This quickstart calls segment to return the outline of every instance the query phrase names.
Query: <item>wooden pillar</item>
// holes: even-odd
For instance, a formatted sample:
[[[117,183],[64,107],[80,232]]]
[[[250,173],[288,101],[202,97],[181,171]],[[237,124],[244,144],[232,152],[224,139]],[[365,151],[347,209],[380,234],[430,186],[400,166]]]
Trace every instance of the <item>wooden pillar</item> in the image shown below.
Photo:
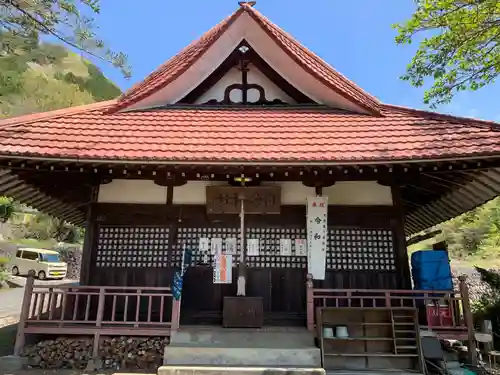
[[[97,234],[95,218],[95,211],[98,195],[100,182],[96,180],[92,185],[89,203],[87,207],[86,222],[84,242],[82,252],[80,276],[80,285],[87,285],[91,284],[90,276],[91,272],[91,266],[95,244],[95,238]]]
[[[172,297],[172,303],[171,324],[171,333],[175,332],[179,329],[180,323],[180,319],[181,301],[176,299]]]
[[[25,344],[25,335],[24,331],[26,324],[27,319],[28,321],[34,282],[34,272],[30,271],[26,282],[20,316],[16,337],[14,351],[14,355],[19,356]]]
[[[411,275],[406,242],[405,227],[405,210],[401,193],[401,186],[392,184],[391,187],[391,192],[393,201],[394,215],[391,220],[392,224],[391,225],[393,233],[393,239],[395,255],[396,255],[397,267],[401,281],[400,287],[404,289],[411,289]]]
[[[307,328],[310,332],[314,330],[314,320],[315,316],[314,307],[313,283],[313,279],[311,274],[307,274],[306,289],[306,299],[307,307],[306,305],[307,317]]]
[[[96,327],[99,328],[102,326],[105,304],[105,289],[101,287],[100,289],[99,287],[98,306],[96,320]],[[98,328],[94,333],[93,350],[93,358],[95,359],[98,357],[100,340],[100,332]],[[113,313],[114,316],[114,310]]]
[[[474,322],[470,304],[469,293],[465,275],[461,275],[459,278],[459,287],[462,300],[462,306],[464,317],[465,323],[467,327],[468,337],[468,353],[470,362],[473,366],[478,364],[477,351],[475,336]]]

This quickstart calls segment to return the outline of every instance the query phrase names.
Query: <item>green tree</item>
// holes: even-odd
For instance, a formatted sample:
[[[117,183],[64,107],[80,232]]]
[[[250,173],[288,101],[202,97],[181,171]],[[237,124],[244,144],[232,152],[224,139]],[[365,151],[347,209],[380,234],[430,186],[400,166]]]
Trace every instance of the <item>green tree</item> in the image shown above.
[[[5,197],[1,196],[0,199],[0,223],[4,223],[8,221],[12,216],[15,210],[15,205],[12,199]]]
[[[125,76],[130,77],[130,68],[127,63],[127,56],[120,52],[115,52],[106,47],[105,43],[99,39],[95,31],[93,16],[97,15],[100,10],[100,0],[0,0],[0,30],[13,38],[4,38],[0,46],[0,51],[15,54],[20,47],[15,38],[20,35],[27,41],[36,40],[39,34],[45,34],[54,37],[62,42],[87,54],[106,61],[121,69]]]
[[[31,113],[48,111],[56,109],[92,103],[94,99],[92,95],[85,91],[81,91],[77,86],[42,74],[32,70],[28,70],[23,75],[23,86],[19,93],[14,95],[4,97],[0,105],[0,113],[6,116],[17,116]]]
[[[13,116],[51,110],[90,103],[115,98],[122,92],[102,74],[100,70],[80,56],[67,50],[64,46],[47,43],[34,43],[30,40],[20,36],[14,38],[6,33],[0,31],[0,46],[5,39],[12,40],[12,46],[16,46],[15,53],[0,53],[0,116]]]
[[[456,92],[466,90],[476,90],[494,81],[500,73],[500,2],[496,0],[415,0],[417,9],[409,20],[404,23],[395,25],[398,31],[396,42],[400,44],[410,44],[418,35],[423,37],[418,49],[402,79],[407,80],[414,86],[418,87],[423,86],[425,78],[432,78],[433,86],[424,93],[424,102],[434,107],[439,104],[450,102]]]

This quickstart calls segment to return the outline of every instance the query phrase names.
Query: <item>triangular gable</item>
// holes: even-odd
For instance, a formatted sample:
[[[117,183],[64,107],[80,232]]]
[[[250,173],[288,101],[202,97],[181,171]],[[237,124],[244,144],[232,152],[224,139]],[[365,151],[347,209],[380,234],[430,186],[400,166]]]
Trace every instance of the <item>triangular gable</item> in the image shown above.
[[[218,68],[213,71],[206,79],[187,95],[179,101],[179,104],[194,104],[229,105],[233,104],[254,105],[312,104],[314,104],[313,100],[305,95],[283,78],[258,55],[245,40],[240,44]]]
[[[206,81],[234,52],[243,41],[290,87],[294,88],[307,98],[316,103],[360,113],[379,114],[379,102],[332,68],[316,55],[306,49],[288,34],[273,24],[258,12],[248,3],[240,3],[241,7],[234,13],[205,34],[197,41],[191,44],[122,96],[112,111],[143,109],[179,103]],[[261,70],[257,69],[254,75],[265,74]]]

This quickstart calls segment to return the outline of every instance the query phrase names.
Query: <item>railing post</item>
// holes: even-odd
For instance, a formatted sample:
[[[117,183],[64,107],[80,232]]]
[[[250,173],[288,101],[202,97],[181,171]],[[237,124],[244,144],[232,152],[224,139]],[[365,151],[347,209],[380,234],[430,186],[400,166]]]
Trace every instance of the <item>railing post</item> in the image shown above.
[[[96,319],[96,330],[94,334],[93,353],[93,358],[97,358],[98,354],[99,345],[100,337],[100,328],[102,325],[104,311],[105,303],[105,290],[102,286],[100,289],[99,287],[98,305]]]
[[[306,287],[306,301],[307,323],[307,328],[310,332],[314,330],[314,306],[313,279],[311,274],[307,274]]]
[[[27,319],[28,321],[34,282],[34,272],[30,271],[27,278],[24,293],[21,311],[20,318],[18,325],[14,350],[14,355],[19,356],[25,344],[25,334],[24,332]]]
[[[468,288],[466,282],[466,277],[467,276],[463,275],[459,277],[459,287],[462,301],[462,305],[465,323],[467,327],[468,335],[468,354],[472,365],[477,365],[478,361],[477,356],[476,340],[475,339],[474,324],[473,317],[470,304]]]
[[[181,301],[180,299],[178,300],[172,296],[172,301],[171,322],[171,331],[172,333],[178,330],[179,329],[180,321],[180,317]]]

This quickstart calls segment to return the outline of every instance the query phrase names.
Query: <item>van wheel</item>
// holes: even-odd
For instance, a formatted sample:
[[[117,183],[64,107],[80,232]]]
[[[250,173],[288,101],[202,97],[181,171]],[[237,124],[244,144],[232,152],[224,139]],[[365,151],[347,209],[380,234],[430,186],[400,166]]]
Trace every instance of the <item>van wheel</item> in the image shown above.
[[[45,280],[46,278],[46,273],[44,271],[40,271],[38,274],[38,279],[41,280]]]
[[[19,270],[17,266],[14,266],[12,269],[12,275],[17,276],[19,275]]]

